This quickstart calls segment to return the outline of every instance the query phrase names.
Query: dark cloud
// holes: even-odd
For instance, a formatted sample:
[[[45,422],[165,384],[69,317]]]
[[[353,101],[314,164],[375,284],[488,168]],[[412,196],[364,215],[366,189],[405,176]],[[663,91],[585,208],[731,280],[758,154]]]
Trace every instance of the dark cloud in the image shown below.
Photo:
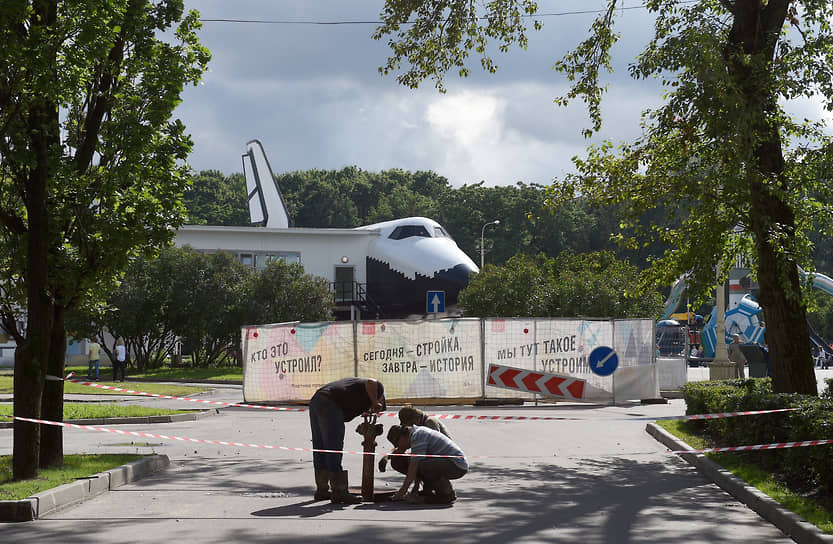
[[[447,77],[448,94],[440,95],[429,81],[416,91],[398,85],[395,76],[381,77],[376,70],[390,54],[385,43],[370,39],[375,25],[242,24],[206,21],[199,36],[214,56],[202,85],[187,90],[178,112],[196,143],[189,162],[195,170],[216,169],[228,174],[242,171],[240,156],[248,139],[261,139],[275,171],[339,168],[351,164],[370,171],[394,168],[435,171],[456,186],[485,180],[488,185],[510,184],[520,181],[546,183],[571,171],[571,157],[582,154],[588,144],[579,133],[591,123],[581,102],[564,109],[554,106],[553,99],[566,91],[568,81],[551,66],[585,37],[594,16],[586,14],[544,17],[544,30],[530,33],[529,49],[494,55],[500,68],[497,74],[483,74],[475,60],[471,78]],[[627,74],[627,66],[651,35],[651,20],[642,9],[622,10],[617,28],[622,36],[614,57],[615,73],[605,78],[609,91],[603,104],[604,128],[599,137],[619,141],[639,135],[640,111],[660,104],[661,90],[655,82],[634,82]],[[187,1],[206,19],[230,18],[269,21],[375,21],[382,6],[382,1],[306,0],[214,0]],[[602,0],[541,1],[542,13],[563,13],[604,7]]]

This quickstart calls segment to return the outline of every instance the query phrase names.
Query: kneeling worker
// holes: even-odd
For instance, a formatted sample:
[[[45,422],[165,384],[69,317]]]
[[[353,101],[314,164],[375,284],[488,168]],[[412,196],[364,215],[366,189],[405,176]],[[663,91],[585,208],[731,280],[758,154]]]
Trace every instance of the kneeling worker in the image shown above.
[[[388,432],[388,439],[397,445],[398,450],[405,451],[410,448],[412,454],[405,480],[400,489],[393,495],[393,500],[402,500],[408,497],[408,488],[414,483],[413,489],[409,498],[415,502],[419,502],[417,488],[419,480],[423,482],[426,494],[425,502],[433,504],[450,504],[457,499],[450,481],[461,477],[467,473],[468,465],[463,452],[454,442],[443,434],[426,427],[393,425]],[[448,456],[446,457],[428,457],[430,456]]]
[[[316,483],[315,500],[329,499],[334,503],[347,504],[359,503],[360,499],[348,493],[348,473],[342,469],[342,452],[344,444],[345,424],[364,412],[377,412],[386,410],[386,404],[383,385],[375,379],[352,377],[335,381],[323,386],[316,391],[309,403],[309,414],[312,433],[313,449],[318,450],[333,450],[340,453],[313,451],[313,461]]]
[[[410,405],[407,405],[400,409],[398,413],[401,426],[423,426],[442,433],[449,438],[452,438],[445,425],[435,416],[429,416],[420,410]],[[407,474],[409,465],[410,456],[393,455],[390,460],[393,469],[403,474]],[[389,456],[385,455],[380,460],[378,466],[380,472],[385,472]],[[405,450],[400,450],[395,442],[394,447],[393,454],[400,454],[405,452]]]

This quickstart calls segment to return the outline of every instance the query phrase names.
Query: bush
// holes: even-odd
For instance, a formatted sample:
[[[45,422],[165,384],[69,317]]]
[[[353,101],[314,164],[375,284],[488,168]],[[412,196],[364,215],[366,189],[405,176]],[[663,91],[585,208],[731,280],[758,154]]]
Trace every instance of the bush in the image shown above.
[[[815,440],[833,439],[833,397],[830,393],[830,382],[827,391],[821,398],[796,394],[777,394],[772,392],[771,379],[766,378],[690,383],[682,388],[688,414],[697,414],[794,408],[798,410],[789,412],[698,421],[698,430],[711,437],[716,443],[727,446],[763,444]],[[799,491],[815,490],[829,497],[833,494],[833,465],[829,461],[833,452],[833,445],[763,450],[740,454],[748,461],[777,474],[791,487]]]

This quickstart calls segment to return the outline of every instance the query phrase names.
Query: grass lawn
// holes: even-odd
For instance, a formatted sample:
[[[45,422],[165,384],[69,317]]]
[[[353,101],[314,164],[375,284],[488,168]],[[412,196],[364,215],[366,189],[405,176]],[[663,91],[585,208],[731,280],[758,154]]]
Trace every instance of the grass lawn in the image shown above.
[[[110,454],[106,455],[64,455],[64,467],[41,469],[37,478],[12,482],[12,456],[0,456],[0,500],[20,500],[42,491],[102,472],[145,457],[144,455],[128,454]]]
[[[126,378],[137,378],[162,381],[171,380],[208,380],[220,382],[241,382],[243,378],[243,369],[238,367],[218,367],[204,368],[182,367],[161,367],[163,368],[141,370],[127,369]],[[73,370],[80,379],[85,379],[88,366],[74,366],[67,368],[67,373]],[[100,371],[102,379],[107,379],[112,375],[111,370],[108,366]]]
[[[833,507],[821,503],[812,497],[805,496],[795,493],[779,482],[774,474],[763,470],[754,465],[744,462],[743,458],[736,453],[709,453],[705,455],[711,460],[779,502],[789,509],[827,533],[833,534]],[[716,446],[712,442],[701,436],[694,434],[692,426],[690,421],[660,421],[656,423],[673,435],[681,439],[695,449],[702,449]]]
[[[140,382],[114,382],[101,380],[100,384],[131,390],[163,395],[180,396],[186,396],[206,391],[211,387],[188,386],[179,384],[171,384]],[[64,394],[122,395],[129,395],[131,394],[66,382],[64,386]],[[0,375],[0,394],[13,394],[13,375]],[[78,379],[86,380],[85,376]]]
[[[19,500],[39,492],[105,471],[144,457],[143,455],[64,455],[64,467],[40,470],[39,478],[12,483],[11,456],[0,456],[0,500]],[[135,417],[186,413],[193,410],[177,410],[111,403],[64,403],[64,420],[118,417]],[[217,381],[242,381],[242,369],[236,368],[164,368],[140,373],[135,371],[128,374],[128,378],[133,377],[163,381],[201,379]],[[205,391],[211,387],[194,387],[177,384],[138,382],[115,383],[101,380],[100,384],[161,395],[186,396]],[[66,394],[127,395],[127,393],[110,391],[71,383],[64,383]],[[13,375],[4,373],[0,378],[0,394],[13,394]],[[81,380],[85,379],[87,370],[87,366],[67,368],[67,373],[74,371]],[[10,404],[0,404],[0,415],[12,415],[14,407]],[[111,376],[111,370],[107,368],[101,370],[101,378],[105,380]],[[1,421],[8,421],[5,417]]]
[[[167,415],[192,412],[194,410],[175,410],[160,408],[112,403],[64,403],[64,420],[109,418],[142,417],[157,415]],[[13,407],[11,403],[0,404],[0,415],[12,416],[13,412]],[[1,417],[0,421],[11,421]]]

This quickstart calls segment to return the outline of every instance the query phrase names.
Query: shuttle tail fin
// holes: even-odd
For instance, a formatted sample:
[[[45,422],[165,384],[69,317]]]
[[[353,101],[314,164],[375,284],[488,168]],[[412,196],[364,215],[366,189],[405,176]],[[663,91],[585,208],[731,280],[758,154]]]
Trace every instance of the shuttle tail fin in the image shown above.
[[[244,174],[246,183],[251,222],[254,224],[269,227],[287,228],[291,225],[286,206],[263,148],[261,142],[255,139],[246,143],[246,153],[242,154]]]

